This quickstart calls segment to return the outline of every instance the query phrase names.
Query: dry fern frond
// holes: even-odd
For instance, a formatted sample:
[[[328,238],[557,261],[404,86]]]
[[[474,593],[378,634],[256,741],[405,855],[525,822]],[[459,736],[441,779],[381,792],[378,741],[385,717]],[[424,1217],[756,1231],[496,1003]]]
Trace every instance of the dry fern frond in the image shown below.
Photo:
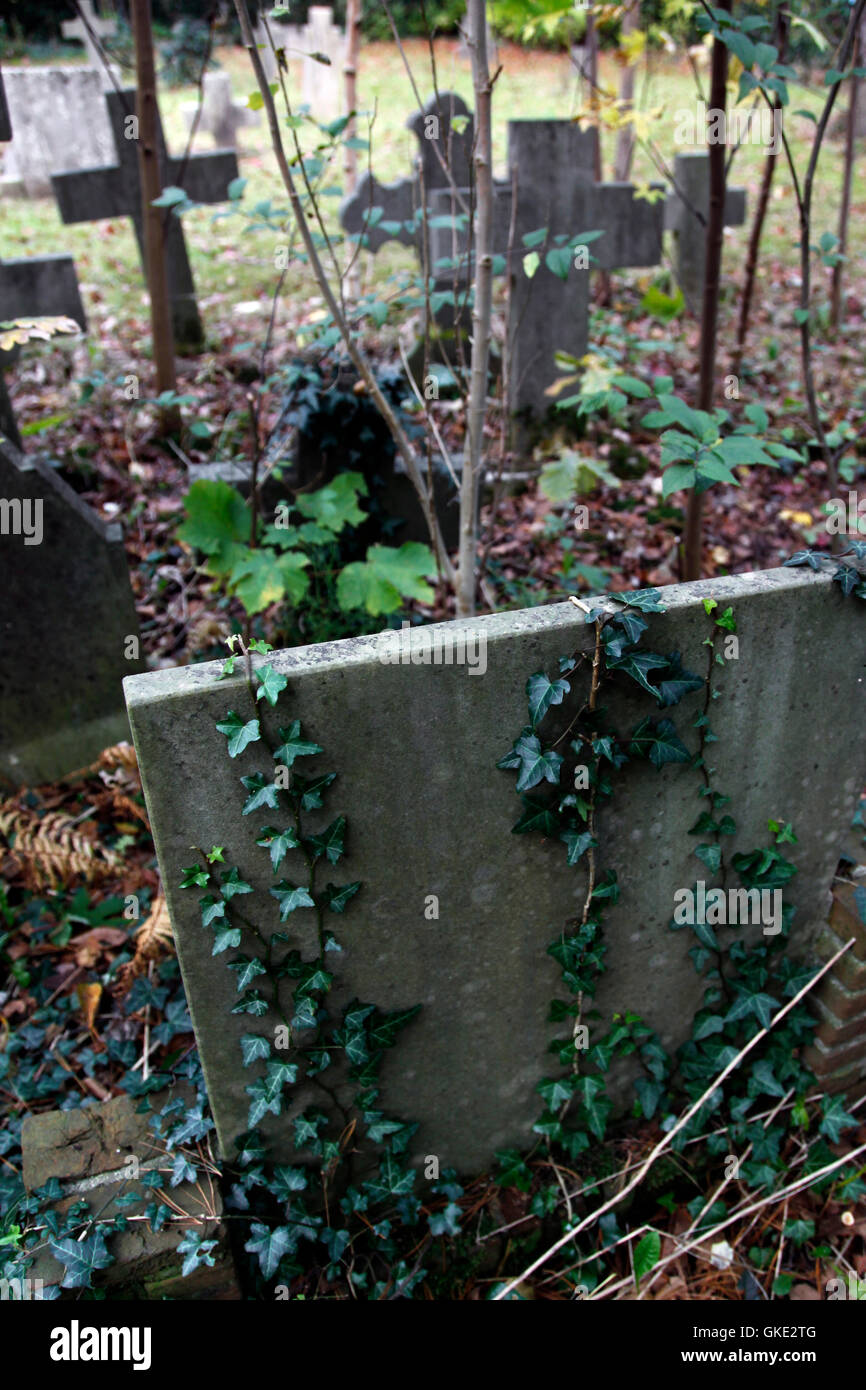
[[[121,997],[127,993],[136,979],[146,972],[148,963],[174,951],[172,930],[165,898],[161,893],[154,901],[150,914],[142,923],[135,935],[135,953],[133,959],[119,969],[114,992]]]
[[[82,878],[85,883],[92,883],[117,870],[121,862],[118,856],[91,838],[92,827],[85,828],[58,812],[50,812],[41,817],[30,810],[22,808],[11,799],[0,803],[0,841],[5,841],[8,853],[5,869],[13,874],[21,874],[27,886],[38,892],[48,888],[67,887],[74,878]]]
[[[138,774],[138,764],[134,747],[131,743],[123,741],[103,751],[93,768],[95,770],[103,769],[110,770],[121,767]]]

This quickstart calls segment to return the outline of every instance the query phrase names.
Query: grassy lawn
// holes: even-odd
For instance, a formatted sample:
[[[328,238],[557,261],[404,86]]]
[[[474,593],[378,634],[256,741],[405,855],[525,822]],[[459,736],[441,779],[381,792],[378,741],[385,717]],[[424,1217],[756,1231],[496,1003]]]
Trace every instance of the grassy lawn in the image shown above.
[[[28,200],[4,200],[2,249],[5,256],[67,250],[75,257],[94,338],[111,337],[131,314],[140,319],[146,303],[131,223],[119,221],[63,227],[52,199]],[[242,304],[242,319],[254,334],[266,319],[276,279],[273,230],[250,233],[238,216],[213,220],[213,209],[199,209],[185,216],[185,227],[203,314],[211,329]],[[566,55],[525,51],[507,44],[500,49],[501,70],[494,94],[494,134],[497,174],[504,177],[508,120],[513,117],[569,117],[577,107],[576,87]],[[371,163],[382,180],[407,174],[416,144],[403,122],[417,105],[400,54],[392,44],[370,44],[362,49],[359,79],[360,106],[373,119]],[[673,164],[677,110],[695,107],[695,83],[687,62],[654,55],[649,73],[642,69],[637,85],[640,108],[663,110],[652,131],[665,163]],[[764,260],[757,295],[770,293],[769,260],[793,271],[797,260],[796,207],[790,178],[781,155],[764,235]],[[270,198],[279,207],[286,202],[263,122],[241,132],[240,168],[247,181],[245,206]],[[836,229],[842,162],[840,140],[826,140],[815,188],[815,237]],[[458,57],[456,40],[438,40],[435,46],[438,87],[458,91],[472,104],[472,89],[468,61]],[[862,269],[866,237],[866,166],[861,159],[855,174],[851,227],[849,285]],[[194,87],[161,90],[161,106],[170,151],[181,154],[187,138],[182,108],[196,97]],[[749,222],[755,205],[764,159],[763,146],[748,143],[737,152],[730,178],[750,191]],[[298,323],[297,304],[317,294],[310,275],[302,266],[288,275],[278,323],[284,334]],[[218,61],[231,75],[237,99],[254,89],[248,61],[242,49],[218,48]],[[381,285],[391,269],[412,265],[412,257],[402,248],[388,247],[364,267],[368,282]],[[428,46],[418,39],[406,42],[406,52],[423,100],[432,90]],[[799,169],[804,169],[814,127],[804,116],[791,114],[785,124]],[[726,232],[726,276],[740,279],[749,225]],[[818,110],[822,99],[817,77],[812,87],[791,87],[791,110]],[[637,150],[633,178],[640,180],[660,177],[647,150]],[[322,204],[329,231],[336,230],[339,199],[328,196]],[[611,169],[615,136],[606,130],[603,137],[604,168]],[[615,88],[618,73],[609,58],[602,65],[602,79]],[[300,63],[290,63],[291,90],[300,91]],[[329,182],[341,186],[343,174],[339,155]],[[197,137],[196,149],[213,148],[210,136]],[[303,132],[307,147],[317,140],[313,125]]]

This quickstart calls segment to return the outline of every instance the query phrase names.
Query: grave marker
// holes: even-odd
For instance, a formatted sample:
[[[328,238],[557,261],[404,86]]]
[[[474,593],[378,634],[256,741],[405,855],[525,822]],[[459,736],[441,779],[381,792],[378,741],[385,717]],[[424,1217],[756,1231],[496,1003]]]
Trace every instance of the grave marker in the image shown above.
[[[675,266],[677,279],[691,313],[701,315],[703,299],[706,255],[706,221],[709,211],[709,156],[704,150],[677,154],[674,163],[675,190],[668,196],[665,205],[665,230],[673,233],[675,248]],[[739,187],[727,187],[724,220],[724,226],[741,226],[746,220],[746,189]],[[683,198],[676,192],[677,188],[682,190]]]
[[[102,18],[94,11],[93,0],[78,0],[79,15],[74,19],[63,21],[61,25],[62,38],[81,42],[84,47],[88,66],[99,70],[107,87],[111,87],[112,83],[105,72],[101,39],[115,36],[118,21],[114,18]]]
[[[589,270],[571,264],[564,280],[545,265],[545,254],[559,234],[569,237],[600,230],[605,234],[587,245],[596,269],[653,266],[661,259],[663,206],[637,199],[633,184],[594,182],[594,130],[581,131],[574,122],[553,120],[514,120],[508,124],[509,167],[517,172],[517,201],[511,269],[511,304],[509,328],[510,402],[514,413],[541,417],[551,405],[544,391],[555,378],[554,354],[561,350],[580,358],[587,350],[589,313]],[[502,256],[507,252],[512,216],[512,186],[494,185],[494,254]],[[431,228],[431,263],[453,255],[455,229],[446,225]],[[540,262],[531,276],[524,266],[524,235],[547,228],[547,240],[535,247]],[[451,193],[438,190],[428,201],[428,210],[439,218],[451,215]],[[466,232],[457,232],[457,254],[466,249]]]
[[[383,664],[388,634],[270,654],[268,663],[289,680],[276,709],[263,711],[269,729],[300,719],[302,734],[326,750],[309,768],[338,773],[330,804],[308,819],[312,832],[342,813],[348,820],[348,854],[336,877],[363,883],[337,933],[345,949],[335,960],[334,1008],[355,997],[387,1009],[422,1006],[381,1069],[382,1111],[420,1123],[408,1154],[414,1163],[429,1154],[465,1173],[488,1165],[496,1148],[529,1147],[541,1104],[534,1085],[551,1070],[549,1006],[560,976],[546,948],[585,897],[585,871],[568,867],[562,847],[511,832],[520,810],[513,778],[495,767],[526,720],[525,686],[532,671],[556,672],[559,655],[592,649],[593,631],[572,604],[564,603],[413,630],[417,639],[485,638],[486,671],[479,676],[467,665]],[[861,605],[841,594],[828,575],[786,568],[665,588],[665,613],[649,616],[648,647],[681,653],[686,668],[698,669],[707,629],[704,597],[735,608],[740,654],[718,677],[723,696],[713,707],[715,784],[734,795],[734,852],[765,844],[771,815],[793,821],[798,838],[791,951],[809,957],[826,917],[839,850],[866,772],[866,666]],[[254,891],[244,899],[244,916],[279,932],[269,855],[254,843],[262,825],[280,820],[274,810],[242,817],[242,777],[274,766],[262,743],[232,761],[216,725],[231,708],[255,716],[242,674],[221,680],[222,662],[132,677],[124,687],[181,965],[221,1143],[230,1155],[234,1137],[248,1129],[248,1086],[258,1073],[240,1064],[239,1036],[255,1031],[273,1039],[276,1018],[231,1013],[238,997],[236,977],[202,925],[197,893],[179,889],[183,869],[196,859],[189,847],[218,845]],[[625,1008],[643,1015],[669,1050],[686,1040],[706,987],[688,955],[693,934],[669,930],[677,891],[701,877],[690,832],[697,813],[698,773],[689,767],[631,767],[599,825],[601,867],[617,869],[621,895],[604,919],[608,966],[595,1001],[604,1021]],[[604,694],[615,725],[630,731],[649,711],[636,685]],[[703,707],[704,691],[689,694],[674,712],[676,727],[694,752],[692,721]],[[290,1119],[267,1120],[276,1155],[293,1161]],[[809,652],[809,681],[792,680],[795,653]],[[312,927],[293,916],[292,945]],[[290,879],[302,869],[292,858],[279,870]],[[435,921],[424,915],[429,894],[438,900]]]
[[[135,111],[135,90],[104,93],[115,146],[117,163],[106,166],[52,175],[52,182],[63,222],[76,223],[131,216],[143,265],[144,265],[143,225],[137,140],[125,138],[125,122]],[[191,156],[188,161],[168,157],[160,124],[159,145],[163,187],[181,184],[192,202],[212,204],[227,200],[229,184],[239,175],[235,152],[225,150]],[[195,297],[195,289],[180,218],[167,211],[165,244],[174,334],[178,346],[200,344],[204,336]]]
[[[99,74],[90,67],[7,68],[4,74],[5,93],[14,139],[4,153],[0,191],[7,196],[51,197],[51,174],[59,170],[75,170],[104,162],[113,157],[113,143]]]
[[[122,676],[144,668],[135,648],[140,638],[119,524],[105,525],[48,464],[0,440],[0,498],[4,499],[0,537],[0,653],[0,781],[14,787],[52,781],[91,762],[108,746],[129,736],[123,705]]]
[[[41,316],[66,317],[75,321],[82,330],[86,330],[86,318],[80,295],[74,262],[70,256],[57,255],[16,259],[0,263],[0,321]],[[0,433],[20,448],[21,442],[3,376],[5,370],[12,365],[19,355],[18,348],[8,352],[0,352]]]
[[[12,130],[5,90],[2,70],[0,70],[0,143],[12,141]]]
[[[345,58],[346,40],[343,31],[333,23],[333,10],[329,7],[312,5],[308,12],[308,21],[302,32],[302,45],[305,51],[302,74],[302,102],[309,106],[312,115],[319,121],[325,123],[334,121],[342,113],[342,71]],[[329,64],[316,61],[315,53],[330,59]]]
[[[203,97],[197,131],[211,134],[218,149],[237,148],[238,142],[237,131],[242,128],[258,125],[260,121],[260,112],[252,110],[246,103],[232,100],[230,74],[223,72],[206,72],[203,79]],[[198,108],[198,103],[185,104],[183,111],[188,130],[192,128]]]

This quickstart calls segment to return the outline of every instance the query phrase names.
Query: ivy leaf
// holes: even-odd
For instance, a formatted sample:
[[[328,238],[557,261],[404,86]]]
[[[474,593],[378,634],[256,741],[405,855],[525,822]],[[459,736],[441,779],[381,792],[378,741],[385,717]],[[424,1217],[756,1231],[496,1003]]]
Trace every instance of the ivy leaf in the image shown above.
[[[843,1130],[857,1126],[857,1122],[854,1117],[845,1110],[843,1101],[840,1096],[836,1095],[831,1097],[822,1097],[822,1113],[823,1117],[819,1129],[819,1133],[827,1137],[831,1143],[837,1143]]]
[[[270,1042],[264,1037],[259,1035],[245,1034],[240,1039],[244,1067],[249,1067],[254,1061],[265,1060],[270,1057]]]
[[[648,624],[639,614],[625,610],[618,613],[612,621],[624,630],[630,644],[637,641],[641,635],[647,628]]]
[[[663,1085],[657,1081],[653,1081],[646,1077],[638,1077],[634,1083],[644,1118],[649,1119],[653,1117],[664,1091]]]
[[[675,651],[669,656],[666,669],[657,680],[657,687],[659,699],[659,707],[664,708],[677,704],[686,694],[702,689],[705,683],[703,678],[683,668],[679,652]]]
[[[567,861],[570,866],[576,864],[584,852],[591,847],[596,847],[598,842],[590,833],[573,830],[568,830],[560,834],[559,838],[567,845]]]
[[[532,830],[538,830],[548,837],[552,837],[556,835],[560,827],[560,819],[548,805],[528,796],[521,797],[524,808],[523,814],[512,829],[512,833],[517,834],[527,833]]]
[[[186,1277],[202,1266],[214,1267],[215,1263],[215,1258],[211,1253],[218,1243],[214,1240],[204,1239],[200,1231],[190,1228],[184,1232],[184,1238],[177,1246],[177,1252],[185,1256],[182,1267],[182,1277]],[[175,1168],[179,1160],[186,1162],[182,1155],[178,1155],[175,1161]],[[189,1180],[195,1180],[195,1170],[191,1169],[192,1176]],[[176,1185],[173,1177],[172,1186]]]
[[[344,816],[340,816],[325,830],[317,835],[308,837],[306,843],[312,847],[315,860],[324,855],[332,865],[336,865],[344,852],[344,837],[346,825],[346,820]]]
[[[631,592],[620,592],[615,596],[629,606],[644,612],[666,612],[665,606],[660,602],[661,596],[660,590],[655,587]]]
[[[291,768],[296,758],[302,756],[310,756],[324,751],[320,745],[301,739],[300,734],[301,727],[300,720],[295,720],[288,727],[279,729],[280,746],[274,751],[273,758],[277,762]]]
[[[240,945],[242,933],[240,928],[234,928],[227,924],[215,932],[212,956],[220,954],[226,950],[236,948]]]
[[[810,550],[800,550],[783,562],[785,567],[789,567],[807,565],[813,570],[817,572],[821,572],[821,556]]]
[[[256,700],[266,699],[271,706],[276,706],[279,695],[288,685],[287,677],[277,672],[269,664],[258,669],[255,673],[259,681],[259,687],[256,693]]]
[[[279,789],[275,784],[266,782],[262,774],[258,773],[251,776],[242,777],[241,782],[250,794],[244,804],[242,814],[246,815],[263,808],[278,809],[279,799]]]
[[[285,922],[290,914],[300,907],[314,907],[315,904],[307,889],[302,886],[293,885],[283,879],[276,887],[269,890],[271,896],[275,897],[280,904],[280,921]]]
[[[254,719],[244,722],[235,711],[229,711],[225,720],[216,725],[217,730],[225,735],[228,740],[228,752],[230,757],[235,758],[245,750],[247,746],[261,738],[260,728],[258,719]]]
[[[65,1273],[61,1283],[61,1288],[90,1288],[93,1272],[107,1267],[114,1262],[114,1257],[107,1251],[102,1227],[97,1227],[92,1233],[80,1241],[69,1236],[50,1242],[50,1248],[53,1255],[65,1268]]]
[[[658,770],[667,763],[690,762],[690,754],[677,735],[675,727],[670,720],[664,719],[655,724],[647,717],[634,729],[628,751],[632,756],[648,758]]]
[[[359,890],[362,885],[361,880],[353,883],[337,886],[330,883],[326,884],[327,904],[330,910],[339,913],[343,913],[349,901]]]
[[[519,767],[516,789],[519,793],[529,790],[544,780],[554,784],[558,783],[563,756],[550,749],[542,749],[538,736],[530,731],[528,725],[522,732],[510,753],[500,760],[497,766],[501,768]]]
[[[852,593],[857,587],[860,582],[860,576],[858,572],[854,567],[845,565],[840,565],[833,575],[833,582],[838,583],[842,589],[842,593],[846,596]]]
[[[266,970],[262,962],[256,957],[241,957],[229,963],[229,968],[238,971],[237,984],[237,989],[239,993],[246,989],[258,975],[265,974]]]
[[[668,659],[654,653],[641,650],[628,653],[617,661],[608,662],[608,670],[614,670],[621,671],[630,676],[641,686],[654,697],[658,697],[659,691],[647,678],[647,674],[651,669],[663,668],[668,665]]]
[[[221,875],[221,886],[220,891],[223,897],[227,901],[231,900],[234,896],[246,894],[253,891],[252,886],[240,878],[239,870],[235,867]]]
[[[721,847],[717,844],[713,845],[707,844],[703,844],[695,848],[695,854],[705,865],[711,874],[715,874],[719,872],[721,863]]]
[[[216,899],[211,895],[200,899],[202,926],[207,927],[212,925],[214,921],[225,917],[226,907],[225,899]]]
[[[198,865],[193,865],[182,870],[181,888],[202,887],[207,886],[211,876],[209,871]]]
[[[301,848],[301,843],[293,827],[288,827],[284,830],[280,831],[273,827],[264,827],[256,841],[256,845],[269,849],[272,868],[275,873],[286,854],[290,850]]]
[[[322,804],[321,792],[335,780],[337,774],[332,772],[310,779],[305,778],[299,774],[295,775],[294,789],[297,794],[301,795],[301,804],[303,809],[312,810],[321,808]]]
[[[605,1083],[600,1077],[584,1076],[578,1079],[575,1089],[575,1093],[581,1101],[589,1129],[601,1143],[604,1139],[607,1119],[613,1104],[605,1095]]]
[[[529,703],[529,715],[533,730],[551,706],[561,704],[565,695],[571,688],[569,683],[562,679],[553,682],[541,671],[532,675],[527,682],[526,691]]]
[[[286,1226],[271,1228],[255,1221],[251,1226],[251,1235],[244,1247],[247,1252],[257,1255],[263,1277],[267,1280],[271,1280],[277,1271],[281,1259],[295,1247],[290,1229]]]
[[[307,1188],[308,1184],[308,1178],[304,1168],[282,1165],[274,1167],[272,1180],[269,1187],[279,1201],[286,1202],[291,1201],[294,1194]]]

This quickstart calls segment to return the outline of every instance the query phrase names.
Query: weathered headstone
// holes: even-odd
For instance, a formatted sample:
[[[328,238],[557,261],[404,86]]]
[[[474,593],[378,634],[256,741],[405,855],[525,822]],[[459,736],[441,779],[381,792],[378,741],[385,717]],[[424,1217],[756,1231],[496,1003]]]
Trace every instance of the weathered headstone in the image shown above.
[[[363,883],[342,921],[333,1003],[338,1008],[353,997],[389,1009],[422,1006],[381,1069],[381,1109],[420,1123],[409,1157],[437,1154],[440,1164],[477,1172],[498,1148],[528,1146],[541,1103],[534,1087],[551,1068],[549,1006],[560,976],[546,949],[585,898],[585,871],[567,866],[562,846],[511,832],[520,811],[512,777],[495,768],[526,721],[525,686],[532,671],[556,672],[559,655],[592,650],[593,630],[570,603],[412,630],[416,661],[393,664],[387,634],[271,654],[266,660],[289,680],[276,709],[263,714],[270,731],[294,721],[325,750],[304,772],[337,771],[339,795],[303,823],[313,834],[339,813],[347,816],[349,852],[337,875]],[[734,852],[765,844],[769,816],[782,816],[796,827],[798,873],[786,891],[797,908],[788,949],[808,957],[827,915],[840,844],[866,773],[866,655],[861,608],[824,574],[780,569],[667,588],[645,639],[654,651],[679,651],[687,668],[698,669],[707,629],[704,597],[735,608],[740,653],[719,676],[723,697],[712,708],[717,785],[735,796]],[[275,810],[242,817],[241,775],[275,771],[263,742],[231,761],[216,725],[232,709],[256,717],[242,674],[221,680],[222,662],[132,677],[124,686],[185,985],[223,1149],[248,1128],[248,1086],[254,1071],[238,1064],[240,1035],[254,1031],[272,1037],[277,1018],[235,1014],[237,981],[201,924],[197,893],[179,890],[183,869],[195,859],[189,846],[223,846],[225,858],[254,889],[244,900],[244,918],[279,931],[268,854],[254,843],[262,825],[280,820]],[[690,833],[699,808],[694,768],[634,764],[596,830],[605,848],[600,868],[616,868],[621,892],[605,919],[606,969],[595,1002],[603,1020],[627,1009],[643,1015],[669,1050],[686,1040],[706,987],[688,955],[692,934],[669,930],[678,891],[698,878]],[[613,723],[627,733],[647,714],[646,698],[628,681],[605,696]],[[677,729],[695,751],[691,726],[705,699],[703,690],[687,696],[675,711]],[[431,665],[432,640],[481,655],[485,662]],[[292,1154],[289,1119],[267,1120],[277,1152]],[[289,929],[305,955],[312,939],[299,911]],[[808,652],[809,680],[791,678],[802,652]],[[279,873],[301,875],[300,863],[290,858]],[[432,894],[438,907],[434,918],[424,912]]]
[[[128,120],[135,112],[135,90],[104,93],[116,154],[115,164],[52,175],[52,182],[63,222],[77,223],[124,217],[132,218],[142,262],[144,266],[143,218],[137,140],[127,137]],[[168,157],[160,125],[159,148],[163,187],[182,185],[189,198],[194,202],[212,204],[226,200],[230,183],[239,175],[235,151],[222,150],[207,154],[192,155],[187,161]],[[167,209],[165,245],[174,334],[178,346],[195,346],[202,342],[203,332],[195,297],[195,289],[180,219]]]
[[[302,75],[302,102],[309,106],[312,115],[321,122],[331,122],[341,115],[342,70],[345,59],[346,40],[343,31],[333,23],[333,11],[330,7],[313,5],[309,9],[307,23],[302,32],[302,45],[305,51]]]
[[[39,197],[51,195],[51,174],[59,170],[75,170],[106,161],[112,157],[113,149],[111,130],[102,99],[102,87],[99,74],[91,67],[7,68],[4,72],[4,84],[14,140],[4,152],[0,193],[9,196]]]
[[[260,121],[260,112],[253,110],[244,103],[232,100],[230,74],[219,71],[204,73],[203,82],[203,97],[197,131],[212,134],[217,149],[238,148],[238,129],[257,125]],[[198,104],[192,103],[184,105],[183,112],[187,127],[191,129],[198,109]]]
[[[117,29],[117,20],[113,17],[102,18],[94,11],[93,0],[78,0],[79,15],[74,19],[62,21],[61,30],[63,38],[80,41],[84,46],[87,64],[90,68],[98,70],[102,86],[106,89],[112,88],[119,73],[119,67],[107,63],[101,40],[115,36]]]
[[[119,524],[105,525],[48,464],[0,440],[0,762],[0,781],[14,786],[51,781],[93,761],[108,746],[129,736],[123,705],[122,677],[143,667],[138,651],[139,633]]]
[[[18,259],[0,263],[0,321],[44,316],[63,317],[73,320],[83,331],[86,327],[86,318],[80,295],[74,262],[70,256],[59,255]],[[17,349],[7,352],[0,351],[0,433],[20,447],[21,443],[4,380],[4,372],[18,357]]]
[[[665,204],[665,229],[673,233],[675,245],[675,266],[677,279],[689,309],[695,314],[701,314],[704,288],[706,255],[706,221],[709,211],[709,157],[705,151],[679,153],[674,160],[675,190],[669,195]],[[746,189],[738,187],[727,187],[724,216],[724,226],[740,226],[746,220]]]
[[[545,263],[546,252],[556,249],[556,239],[602,230],[603,236],[586,245],[596,268],[607,269],[656,265],[661,258],[663,206],[638,199],[633,184],[594,182],[594,133],[566,120],[514,120],[508,124],[509,167],[517,176],[517,210],[512,218],[512,183],[494,187],[494,254],[505,256],[513,223],[509,328],[510,403],[513,413],[542,417],[550,403],[544,392],[555,377],[554,355],[561,350],[580,358],[586,351],[588,342],[590,261],[578,265],[576,248],[569,257],[562,253],[567,278],[553,272]],[[431,264],[453,255],[454,229],[447,225],[451,212],[449,190],[432,194],[427,206],[435,218],[431,231]],[[534,248],[540,260],[531,275],[526,269],[524,235],[546,229],[546,238]]]

